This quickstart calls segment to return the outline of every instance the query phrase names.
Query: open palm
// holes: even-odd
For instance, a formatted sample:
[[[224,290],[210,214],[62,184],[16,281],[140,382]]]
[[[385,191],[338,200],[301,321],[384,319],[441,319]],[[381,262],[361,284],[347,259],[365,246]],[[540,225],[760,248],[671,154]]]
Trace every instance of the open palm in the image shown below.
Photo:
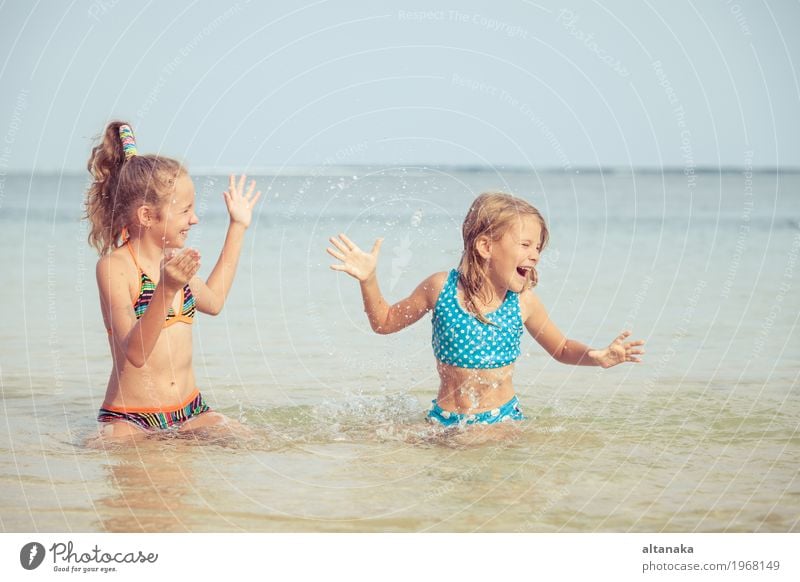
[[[224,197],[232,223],[239,223],[246,227],[249,227],[252,217],[252,212],[261,195],[261,191],[254,193],[256,181],[252,179],[245,193],[246,177],[243,173],[237,182],[233,174],[229,178],[229,189],[223,193]]]
[[[161,275],[160,280],[165,284],[167,289],[177,290],[187,284],[198,271],[200,267],[200,253],[195,249],[187,248],[179,251],[175,250],[168,253],[161,262]]]
[[[590,355],[598,365],[604,368],[608,368],[624,362],[629,362],[640,363],[642,358],[638,357],[645,353],[638,347],[644,345],[644,340],[638,340],[626,343],[625,339],[631,335],[631,331],[623,331],[620,335],[615,338],[608,347],[602,350],[594,350],[590,351]]]
[[[342,262],[338,264],[331,265],[331,269],[345,272],[360,281],[363,282],[374,276],[376,268],[378,256],[383,239],[377,239],[372,249],[369,253],[363,251],[344,234],[340,234],[338,238],[332,236],[329,240],[335,249],[329,247],[326,249],[329,254]]]

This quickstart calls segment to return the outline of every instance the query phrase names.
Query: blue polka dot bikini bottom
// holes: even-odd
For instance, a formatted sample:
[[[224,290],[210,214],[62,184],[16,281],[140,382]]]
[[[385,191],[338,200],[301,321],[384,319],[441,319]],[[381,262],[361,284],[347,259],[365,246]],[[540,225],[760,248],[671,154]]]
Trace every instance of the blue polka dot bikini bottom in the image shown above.
[[[464,414],[443,410],[434,398],[432,405],[427,414],[427,418],[430,422],[434,422],[446,427],[476,424],[486,425],[504,422],[512,420],[526,420],[519,406],[519,401],[516,395],[508,402],[497,408],[473,414]]]

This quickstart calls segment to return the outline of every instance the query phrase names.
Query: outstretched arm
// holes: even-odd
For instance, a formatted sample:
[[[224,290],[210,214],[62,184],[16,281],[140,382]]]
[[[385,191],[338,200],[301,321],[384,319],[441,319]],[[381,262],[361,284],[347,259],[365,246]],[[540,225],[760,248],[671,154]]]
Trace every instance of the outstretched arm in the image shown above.
[[[223,194],[230,217],[230,221],[224,244],[218,260],[206,282],[196,276],[189,284],[195,296],[197,309],[204,313],[215,315],[221,311],[231,287],[238,264],[245,232],[251,221],[253,208],[261,196],[261,191],[254,193],[256,182],[252,180],[245,194],[246,175],[242,175],[238,181],[231,174],[228,191]]]
[[[562,363],[573,365],[599,366],[606,368],[628,361],[637,363],[641,362],[640,355],[644,354],[644,350],[638,348],[646,343],[642,340],[630,342],[624,342],[630,334],[629,330],[623,332],[605,349],[593,349],[575,340],[566,338],[550,319],[540,299],[532,292],[524,292],[519,296],[524,303],[526,318],[524,323],[529,333],[553,358]]]
[[[331,237],[330,242],[336,249],[328,247],[327,252],[342,263],[331,265],[331,269],[345,272],[359,281],[365,308],[372,330],[380,334],[390,334],[401,330],[417,321],[434,306],[437,293],[436,288],[437,283],[441,286],[441,274],[435,274],[425,280],[406,298],[390,306],[381,293],[376,274],[377,259],[383,239],[378,239],[369,253],[364,252],[344,234],[340,234],[339,238]]]

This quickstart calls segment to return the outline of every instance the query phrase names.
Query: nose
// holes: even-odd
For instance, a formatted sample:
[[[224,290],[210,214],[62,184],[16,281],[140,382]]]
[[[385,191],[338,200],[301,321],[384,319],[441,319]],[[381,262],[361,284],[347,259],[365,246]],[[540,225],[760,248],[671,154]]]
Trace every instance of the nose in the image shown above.
[[[189,223],[190,225],[194,225],[199,223],[199,220],[198,216],[194,213],[192,213],[192,217],[190,219]]]

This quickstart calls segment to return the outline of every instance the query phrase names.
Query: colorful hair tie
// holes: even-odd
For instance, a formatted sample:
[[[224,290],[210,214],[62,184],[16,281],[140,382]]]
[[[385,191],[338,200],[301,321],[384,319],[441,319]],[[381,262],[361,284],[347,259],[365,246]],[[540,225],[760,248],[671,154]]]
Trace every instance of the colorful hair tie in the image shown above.
[[[128,124],[124,124],[119,127],[119,133],[123,148],[126,160],[138,154],[135,139],[131,128]]]

